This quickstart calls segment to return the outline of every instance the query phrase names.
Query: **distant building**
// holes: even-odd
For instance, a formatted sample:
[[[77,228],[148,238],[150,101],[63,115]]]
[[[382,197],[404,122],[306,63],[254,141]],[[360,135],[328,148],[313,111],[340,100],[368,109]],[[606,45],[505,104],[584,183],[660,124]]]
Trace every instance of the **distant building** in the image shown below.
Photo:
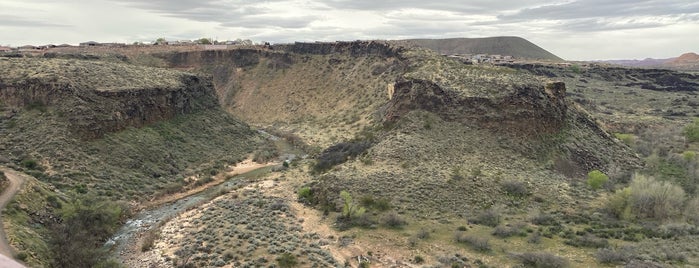
[[[79,44],[79,46],[83,47],[88,46],[101,46],[102,44],[98,42],[94,41],[87,41],[89,42],[84,42]]]
[[[87,41],[89,42],[84,42],[79,44],[79,46],[83,47],[98,46],[124,46],[127,44],[123,43],[102,43],[94,41]]]

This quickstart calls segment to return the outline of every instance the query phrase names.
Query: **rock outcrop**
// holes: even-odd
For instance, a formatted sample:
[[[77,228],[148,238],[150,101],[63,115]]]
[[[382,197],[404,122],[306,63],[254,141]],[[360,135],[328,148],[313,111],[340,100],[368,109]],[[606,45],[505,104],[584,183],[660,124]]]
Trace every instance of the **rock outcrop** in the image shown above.
[[[155,81],[133,86],[121,83],[117,88],[110,85],[108,75],[120,79],[121,73],[101,72],[102,66],[93,65],[92,61],[75,61],[66,64],[79,65],[89,72],[93,72],[98,74],[81,73],[67,79],[65,75],[66,70],[41,66],[42,76],[34,78],[22,78],[27,74],[6,74],[0,77],[0,97],[3,106],[14,110],[38,108],[42,110],[50,109],[55,111],[68,121],[69,129],[84,139],[93,139],[102,137],[106,133],[119,131],[131,127],[139,127],[159,121],[169,119],[175,116],[218,106],[211,79],[184,73],[170,73],[165,77],[151,77],[147,71],[142,73],[142,77],[130,77],[130,79],[164,79],[168,81]],[[82,83],[81,78],[89,75],[103,76],[104,84]],[[64,60],[43,60],[40,64],[49,65],[59,65],[65,63]],[[23,71],[32,71],[28,66]],[[130,81],[125,78],[122,83]],[[30,63],[35,64],[38,60]]]
[[[538,88],[533,88],[524,86],[514,89],[514,94],[501,97],[488,98],[463,96],[455,92],[443,89],[437,84],[431,81],[421,80],[408,80],[395,83],[393,95],[386,108],[385,120],[394,121],[411,110],[420,109],[433,112],[446,120],[478,125],[489,129],[520,134],[549,134],[559,131],[565,122],[567,107],[565,99],[565,85],[561,82],[552,82]]]

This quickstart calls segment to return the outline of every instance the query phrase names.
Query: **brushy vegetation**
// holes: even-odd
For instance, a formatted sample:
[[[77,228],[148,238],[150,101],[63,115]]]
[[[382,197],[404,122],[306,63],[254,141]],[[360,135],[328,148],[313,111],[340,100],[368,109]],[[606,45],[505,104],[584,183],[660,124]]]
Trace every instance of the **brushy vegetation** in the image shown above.
[[[469,235],[462,232],[457,232],[454,236],[454,240],[458,243],[463,243],[470,246],[476,251],[487,252],[492,250],[489,238],[473,235]]]
[[[686,138],[689,142],[698,142],[699,140],[699,118],[695,118],[691,124],[686,125],[684,129],[683,128],[683,133]]]
[[[321,154],[317,157],[317,161],[313,168],[314,173],[319,173],[324,172],[330,169],[334,166],[343,163],[348,160],[356,157],[363,153],[372,146],[372,142],[364,140],[357,140],[359,141],[342,142],[329,147],[321,152]]]
[[[497,208],[493,207],[483,211],[476,216],[476,217],[468,220],[471,222],[477,224],[484,225],[492,227],[495,227],[500,223],[501,219],[501,213],[499,208]]]
[[[609,177],[605,174],[602,172],[598,170],[593,170],[588,173],[587,178],[587,183],[591,188],[596,190],[601,188],[603,185],[609,181]]]
[[[610,199],[608,206],[613,215],[623,219],[642,219],[665,220],[673,218],[682,214],[685,201],[685,194],[681,187],[677,186],[665,181],[658,181],[652,177],[636,174],[629,187],[619,190]]]
[[[528,253],[516,254],[516,258],[526,267],[547,268],[560,268],[569,267],[569,263],[566,259],[547,252],[532,252]]]
[[[104,200],[89,197],[79,199],[64,206],[61,212],[61,220],[49,226],[51,233],[51,238],[49,242],[54,258],[51,266],[58,267],[104,267],[113,263],[109,260],[107,251],[103,246],[107,239],[112,236],[120,225],[120,221],[127,215],[123,206]]]

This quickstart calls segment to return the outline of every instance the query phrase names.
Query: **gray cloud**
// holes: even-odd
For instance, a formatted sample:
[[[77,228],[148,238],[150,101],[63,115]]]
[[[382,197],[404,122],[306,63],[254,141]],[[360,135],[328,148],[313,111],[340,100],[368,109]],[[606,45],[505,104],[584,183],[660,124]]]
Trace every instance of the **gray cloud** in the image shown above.
[[[476,0],[466,1],[458,0],[436,1],[412,0],[386,0],[382,1],[370,0],[330,0],[328,1],[321,1],[332,8],[363,10],[392,10],[410,8],[458,12],[465,13],[489,13],[507,10],[519,9],[525,7],[530,7],[538,3],[547,2],[555,2],[550,0],[539,1],[535,0],[509,1],[505,4],[501,1],[483,0]]]
[[[9,15],[4,14],[0,14],[0,26],[15,27],[69,27],[65,25],[48,21],[40,20],[36,20],[30,19]]]
[[[153,1],[143,0],[129,0],[126,2],[133,6],[151,11],[160,14],[173,17],[205,22],[213,22],[218,23],[222,26],[227,27],[263,28],[268,27],[291,28],[301,28],[306,26],[318,17],[303,15],[299,16],[281,17],[273,16],[268,13],[272,10],[259,6],[260,2],[252,0],[238,0],[220,1],[208,0],[202,1],[180,0],[171,1],[165,0],[157,0]],[[268,0],[263,3],[276,3],[285,2],[288,0]]]
[[[520,20],[539,19],[562,20],[603,17],[653,16],[663,16],[685,14],[694,14],[699,13],[699,2],[688,1],[684,0],[668,0],[664,1],[654,0],[617,0],[613,1],[603,0],[578,0],[567,3],[546,5],[532,8],[526,8],[510,15],[500,15],[499,18],[503,20]]]

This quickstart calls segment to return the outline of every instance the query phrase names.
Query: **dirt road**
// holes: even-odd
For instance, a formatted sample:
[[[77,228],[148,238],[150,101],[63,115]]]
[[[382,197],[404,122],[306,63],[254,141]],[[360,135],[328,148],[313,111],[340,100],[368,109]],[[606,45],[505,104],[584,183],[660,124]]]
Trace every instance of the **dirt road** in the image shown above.
[[[9,181],[9,185],[0,195],[0,211],[4,210],[5,207],[15,195],[19,191],[26,180],[26,175],[22,174],[18,172],[5,167],[0,167],[0,172],[4,172]],[[2,219],[2,215],[0,212],[0,253],[10,258],[14,255],[14,249],[10,246],[6,236],[4,227]]]

